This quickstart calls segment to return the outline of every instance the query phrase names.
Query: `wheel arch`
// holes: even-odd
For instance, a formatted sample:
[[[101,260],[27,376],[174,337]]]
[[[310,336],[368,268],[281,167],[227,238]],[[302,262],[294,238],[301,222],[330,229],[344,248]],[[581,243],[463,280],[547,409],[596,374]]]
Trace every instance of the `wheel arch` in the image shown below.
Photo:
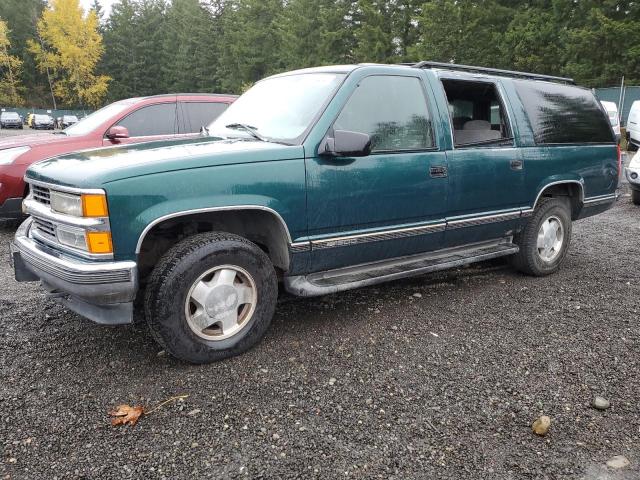
[[[288,270],[290,261],[289,252],[289,246],[292,242],[290,232],[284,219],[278,212],[269,207],[253,205],[240,205],[236,206],[215,207],[173,212],[159,217],[149,223],[141,233],[138,239],[135,252],[141,262],[144,266],[144,258],[154,246],[152,240],[156,238],[164,238],[164,247],[155,250],[155,257],[165,252],[173,245],[190,234],[206,231],[220,231],[236,234],[244,237],[260,246],[269,256],[275,267],[283,271]],[[174,239],[172,232],[183,232]]]
[[[534,211],[543,197],[569,197],[571,203],[572,215],[572,220],[577,219],[584,204],[584,181],[575,179],[563,179],[559,180],[553,180],[543,184],[538,190],[536,198],[531,210]]]

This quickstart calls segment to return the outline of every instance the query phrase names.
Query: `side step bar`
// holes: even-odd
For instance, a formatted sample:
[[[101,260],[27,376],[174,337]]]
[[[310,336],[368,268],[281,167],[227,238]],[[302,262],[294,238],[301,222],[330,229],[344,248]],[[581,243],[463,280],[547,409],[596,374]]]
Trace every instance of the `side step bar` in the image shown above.
[[[285,277],[284,281],[286,290],[293,295],[308,297],[324,295],[398,279],[452,268],[514,254],[519,251],[519,247],[512,243],[510,239],[501,240],[441,250],[433,252],[399,258],[327,271],[314,273],[304,276]]]

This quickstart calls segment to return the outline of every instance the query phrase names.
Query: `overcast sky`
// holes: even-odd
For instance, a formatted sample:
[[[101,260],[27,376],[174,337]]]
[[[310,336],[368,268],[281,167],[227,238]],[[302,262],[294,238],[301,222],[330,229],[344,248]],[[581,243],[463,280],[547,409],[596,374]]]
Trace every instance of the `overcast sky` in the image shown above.
[[[105,15],[109,16],[108,15],[111,9],[111,6],[119,0],[98,0],[101,5],[102,6],[105,13]],[[91,1],[93,0],[80,0],[81,5],[83,5],[86,9],[90,7],[93,2]]]

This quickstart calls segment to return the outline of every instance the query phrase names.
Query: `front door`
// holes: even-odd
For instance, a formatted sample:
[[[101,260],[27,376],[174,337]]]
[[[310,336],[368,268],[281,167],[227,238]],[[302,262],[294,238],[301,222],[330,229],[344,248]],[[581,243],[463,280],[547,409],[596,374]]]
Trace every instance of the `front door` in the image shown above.
[[[316,156],[306,159],[308,200],[308,225],[312,251],[312,271],[319,271],[433,250],[442,246],[447,193],[446,154],[438,148],[434,128],[432,102],[426,101],[430,93],[419,73],[404,76],[374,75],[360,79],[336,119],[328,135],[337,129],[369,134],[372,141],[372,153],[365,157],[338,157]]]

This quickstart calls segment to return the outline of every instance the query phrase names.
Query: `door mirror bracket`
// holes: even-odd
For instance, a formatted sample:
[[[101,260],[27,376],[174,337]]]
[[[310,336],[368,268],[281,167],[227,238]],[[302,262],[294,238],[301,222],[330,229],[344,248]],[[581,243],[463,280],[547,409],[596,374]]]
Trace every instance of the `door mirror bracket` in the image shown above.
[[[129,138],[129,132],[127,128],[123,126],[112,126],[107,132],[105,136],[111,140],[124,139]]]
[[[332,137],[326,137],[319,147],[318,155],[337,157],[361,157],[368,156],[371,152],[371,137],[367,134],[357,132],[341,130],[335,130]]]

